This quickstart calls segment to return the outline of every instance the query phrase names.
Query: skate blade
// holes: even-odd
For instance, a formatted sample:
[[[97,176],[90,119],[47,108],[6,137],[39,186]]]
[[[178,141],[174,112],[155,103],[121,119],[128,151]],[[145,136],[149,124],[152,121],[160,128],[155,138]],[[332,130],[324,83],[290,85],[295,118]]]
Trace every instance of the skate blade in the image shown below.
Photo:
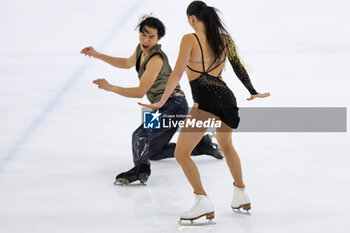
[[[250,215],[252,214],[248,211],[251,209],[251,204],[249,203],[247,204],[241,205],[238,207],[232,207],[231,205],[231,207],[233,211],[234,212],[238,214],[246,215]],[[244,212],[240,210],[241,208],[247,212]]]
[[[146,185],[145,181],[143,184],[141,180],[140,183],[131,183],[126,179],[117,179],[114,183],[114,185],[123,186],[144,186]]]
[[[124,178],[117,178],[115,182],[113,183],[116,185],[126,185],[130,184],[129,180]]]
[[[233,210],[233,212],[236,212],[234,213],[244,215],[251,216],[251,213],[248,211],[244,211],[246,212],[239,210],[241,209],[236,209],[232,208]]]
[[[185,223],[180,221],[182,220],[179,220],[179,225],[184,226],[200,226],[215,225],[216,223],[214,221],[210,220],[206,222],[202,222],[198,223],[197,222],[189,223]],[[182,221],[184,221],[183,219]]]
[[[180,218],[179,223],[179,225],[184,226],[199,226],[214,225],[217,223],[215,222],[211,219],[207,221],[203,222],[193,221],[195,220],[181,220]],[[185,221],[187,222],[184,222]]]
[[[133,183],[125,184],[119,183],[115,181],[114,184],[114,185],[118,186],[129,187],[144,186],[148,186],[147,185],[146,183]]]

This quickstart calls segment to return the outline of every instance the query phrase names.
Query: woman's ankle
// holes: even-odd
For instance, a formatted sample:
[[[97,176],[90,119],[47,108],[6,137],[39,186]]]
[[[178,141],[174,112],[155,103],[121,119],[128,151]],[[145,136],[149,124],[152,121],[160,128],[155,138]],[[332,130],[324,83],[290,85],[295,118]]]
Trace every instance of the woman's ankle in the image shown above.
[[[238,184],[237,185],[234,181],[233,185],[238,188],[245,188],[245,184],[244,183]]]
[[[206,192],[204,191],[200,191],[198,192],[194,191],[194,194],[198,195],[202,195],[207,196]]]

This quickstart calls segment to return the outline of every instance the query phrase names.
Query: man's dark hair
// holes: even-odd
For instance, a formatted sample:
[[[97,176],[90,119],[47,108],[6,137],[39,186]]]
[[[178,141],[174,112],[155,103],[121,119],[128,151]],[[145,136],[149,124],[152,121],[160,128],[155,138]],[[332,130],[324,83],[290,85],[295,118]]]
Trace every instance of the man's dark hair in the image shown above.
[[[165,27],[163,23],[157,18],[150,16],[146,15],[141,18],[139,23],[136,28],[137,29],[139,29],[139,32],[144,33],[148,33],[148,32],[145,27],[146,26],[152,28],[157,29],[157,33],[159,38],[162,38],[165,34]]]

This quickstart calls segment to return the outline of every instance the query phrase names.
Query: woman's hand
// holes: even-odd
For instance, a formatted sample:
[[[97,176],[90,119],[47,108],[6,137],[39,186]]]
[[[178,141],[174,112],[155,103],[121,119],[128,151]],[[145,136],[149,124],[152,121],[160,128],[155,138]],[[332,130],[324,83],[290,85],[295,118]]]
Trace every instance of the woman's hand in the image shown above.
[[[152,108],[153,111],[162,107],[164,107],[162,106],[166,103],[163,103],[160,101],[157,102],[152,104],[145,104],[138,102],[139,105],[145,107]]]
[[[91,46],[90,46],[88,47],[87,47],[81,50],[81,53],[85,55],[86,56],[92,57],[91,56],[95,58],[97,57],[99,53]]]
[[[97,85],[98,85],[98,88],[103,89],[107,91],[112,91],[113,87],[113,86],[108,83],[105,79],[97,79],[92,82]]]
[[[251,95],[251,97],[246,99],[248,100],[249,101],[250,101],[256,98],[262,98],[269,97],[271,95],[268,91],[267,93],[261,94]]]

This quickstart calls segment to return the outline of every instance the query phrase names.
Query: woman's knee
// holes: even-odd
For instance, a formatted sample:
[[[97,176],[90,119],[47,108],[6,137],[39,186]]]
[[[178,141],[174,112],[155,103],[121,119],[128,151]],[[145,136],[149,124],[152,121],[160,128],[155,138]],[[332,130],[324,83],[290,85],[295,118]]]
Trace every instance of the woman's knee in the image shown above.
[[[174,155],[175,159],[180,163],[186,159],[190,157],[191,153],[192,152],[187,149],[180,146],[176,146],[175,148]]]
[[[229,152],[233,148],[232,141],[231,133],[225,132],[217,132],[217,140],[221,149],[225,154],[225,152]]]
[[[221,140],[223,141],[218,141],[219,143],[220,148],[222,152],[226,155],[230,154],[232,153],[234,148],[233,147],[232,141],[228,140]]]

